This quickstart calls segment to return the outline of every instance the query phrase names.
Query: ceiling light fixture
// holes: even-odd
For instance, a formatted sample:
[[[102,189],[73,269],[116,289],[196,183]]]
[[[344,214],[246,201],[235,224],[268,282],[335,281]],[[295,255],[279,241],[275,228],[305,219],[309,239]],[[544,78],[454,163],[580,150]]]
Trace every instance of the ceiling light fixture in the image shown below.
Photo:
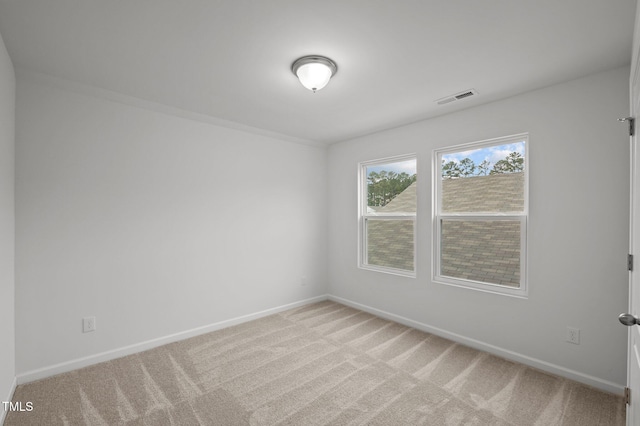
[[[297,76],[303,86],[308,89],[314,92],[321,89],[327,85],[332,76],[336,74],[337,70],[337,65],[330,59],[322,56],[314,55],[302,57],[293,62],[291,69],[293,73]]]

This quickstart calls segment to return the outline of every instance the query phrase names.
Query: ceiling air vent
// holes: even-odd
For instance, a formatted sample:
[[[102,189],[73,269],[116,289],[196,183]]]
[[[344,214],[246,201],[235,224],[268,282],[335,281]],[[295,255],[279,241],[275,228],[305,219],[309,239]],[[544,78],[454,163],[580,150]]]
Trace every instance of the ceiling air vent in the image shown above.
[[[452,95],[439,99],[435,101],[438,105],[442,105],[450,103],[459,100],[473,96],[478,94],[478,92],[474,89],[470,89],[465,91]]]

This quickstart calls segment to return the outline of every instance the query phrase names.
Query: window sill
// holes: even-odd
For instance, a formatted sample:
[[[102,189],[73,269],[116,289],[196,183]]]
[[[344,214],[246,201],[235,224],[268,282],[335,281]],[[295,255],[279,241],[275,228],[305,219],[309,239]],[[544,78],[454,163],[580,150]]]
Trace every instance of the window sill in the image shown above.
[[[495,284],[484,283],[475,281],[458,279],[437,275],[432,277],[433,282],[438,284],[462,288],[477,291],[522,299],[528,299],[528,293],[525,285],[519,288],[516,288]]]
[[[386,267],[375,266],[373,265],[361,264],[358,265],[359,269],[367,270],[375,272],[383,273],[415,279],[417,276],[415,271],[407,271],[405,270]]]

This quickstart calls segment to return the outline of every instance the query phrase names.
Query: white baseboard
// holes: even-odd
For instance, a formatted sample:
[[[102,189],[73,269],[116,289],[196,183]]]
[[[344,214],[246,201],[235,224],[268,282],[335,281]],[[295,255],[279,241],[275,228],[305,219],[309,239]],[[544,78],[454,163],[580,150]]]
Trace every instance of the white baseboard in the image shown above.
[[[23,384],[38,380],[92,365],[137,353],[167,344],[204,334],[257,319],[291,309],[313,303],[323,301],[328,299],[328,295],[322,295],[311,298],[265,310],[259,312],[238,317],[166,336],[150,340],[136,344],[65,362],[19,374],[16,378],[18,384]]]
[[[485,352],[541,370],[597,388],[604,391],[620,395],[624,394],[624,386],[547,362],[489,344],[416,321],[346,299],[328,294],[328,299],[375,315],[413,328],[448,339]]]
[[[15,377],[14,377],[7,399],[3,399],[1,402],[8,401],[12,401],[15,390],[17,386],[17,381]],[[3,403],[1,408],[0,406],[0,425],[3,425],[7,412],[4,408],[4,404]]]

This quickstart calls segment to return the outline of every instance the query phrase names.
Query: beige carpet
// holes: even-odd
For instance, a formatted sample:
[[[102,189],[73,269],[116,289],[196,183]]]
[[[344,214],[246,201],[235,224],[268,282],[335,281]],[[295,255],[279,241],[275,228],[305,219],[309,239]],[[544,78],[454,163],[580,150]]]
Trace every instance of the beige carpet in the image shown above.
[[[33,412],[9,412],[5,425],[296,425],[545,425],[624,425],[625,407],[621,398],[484,353],[333,302],[321,302],[137,354],[18,387],[13,401],[33,402]]]

